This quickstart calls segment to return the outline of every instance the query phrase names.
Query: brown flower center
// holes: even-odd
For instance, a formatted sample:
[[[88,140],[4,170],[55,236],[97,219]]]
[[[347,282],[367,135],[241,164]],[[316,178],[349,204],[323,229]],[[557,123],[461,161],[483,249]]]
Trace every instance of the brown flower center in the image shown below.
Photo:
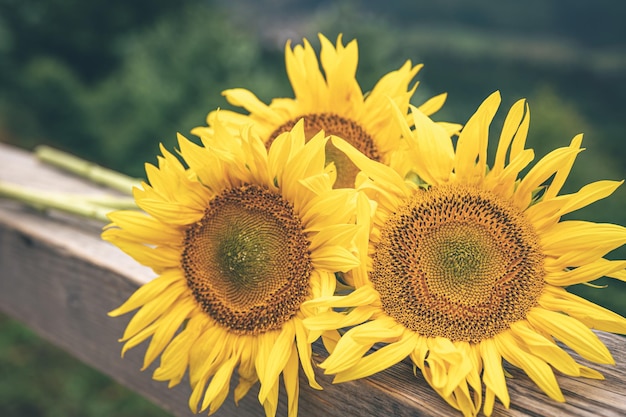
[[[203,218],[187,230],[182,257],[182,266],[189,286],[202,309],[217,322],[238,334],[257,334],[279,329],[297,313],[301,304],[309,294],[309,281],[312,270],[309,248],[309,242],[304,233],[300,219],[294,214],[293,206],[279,195],[257,185],[246,185],[224,191],[210,202]]]
[[[309,114],[287,122],[280,126],[271,134],[266,143],[267,148],[282,133],[290,131],[299,120],[304,117],[305,134],[307,141],[317,134],[320,130],[324,130],[326,135],[334,135],[342,138],[371,159],[380,161],[380,156],[373,139],[361,126],[352,120],[330,113],[321,113],[317,114]],[[354,187],[354,182],[359,170],[345,154],[328,142],[326,146],[326,164],[334,163],[337,171],[337,177],[334,188],[349,188]]]
[[[383,309],[392,317],[409,329],[428,337],[446,337],[453,341],[479,342],[506,330],[512,323],[524,319],[528,310],[536,305],[544,285],[543,255],[539,247],[538,239],[531,225],[517,209],[490,192],[462,186],[437,186],[425,191],[418,191],[408,203],[402,206],[386,221],[373,257],[372,282],[381,295]]]

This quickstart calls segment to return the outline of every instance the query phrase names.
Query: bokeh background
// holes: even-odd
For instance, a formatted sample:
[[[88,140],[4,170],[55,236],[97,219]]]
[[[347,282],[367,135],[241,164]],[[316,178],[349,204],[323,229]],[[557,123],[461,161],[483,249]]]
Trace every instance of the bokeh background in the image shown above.
[[[421,83],[413,104],[440,92],[449,92],[447,105],[434,119],[464,122],[493,90],[501,90],[504,103],[491,133],[497,137],[507,107],[522,96],[529,100],[532,117],[528,145],[536,149],[537,159],[555,147],[566,146],[574,135],[584,131],[586,151],[579,157],[564,192],[573,192],[589,181],[626,178],[626,24],[626,2],[607,0],[528,0],[524,2],[495,2],[487,0],[387,0],[315,1],[193,0],[176,3],[168,0],[116,0],[87,2],[80,0],[0,0],[0,141],[28,149],[45,143],[134,176],[143,176],[143,162],[154,162],[160,142],[173,149],[177,131],[186,134],[195,126],[202,125],[209,110],[229,107],[219,93],[230,87],[248,87],[266,101],[277,96],[293,96],[284,70],[283,48],[288,38],[297,43],[305,36],[316,46],[318,31],[333,39],[342,32],[345,42],[357,37],[360,48],[359,82],[368,91],[382,74],[397,68],[407,59],[426,64],[418,76]],[[167,416],[164,412],[42,340],[9,317],[0,315],[0,415],[25,417],[120,416]],[[626,225],[626,186],[608,199],[569,217]],[[578,286],[570,289],[625,315],[626,287],[624,283],[600,280],[605,289]],[[610,257],[626,258],[623,247]]]

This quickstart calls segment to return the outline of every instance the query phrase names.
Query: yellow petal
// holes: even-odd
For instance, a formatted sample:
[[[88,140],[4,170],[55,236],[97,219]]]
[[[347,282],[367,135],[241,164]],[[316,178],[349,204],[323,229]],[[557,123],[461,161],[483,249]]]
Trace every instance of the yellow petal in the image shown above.
[[[275,417],[278,405],[279,381],[277,380],[270,389],[266,400],[262,403],[265,411],[266,417]]]
[[[334,273],[317,270],[313,270],[309,279],[310,283],[310,287],[311,291],[310,296],[313,299],[317,298],[330,296],[335,293],[335,290],[337,286],[337,280]]]
[[[368,350],[372,347],[373,343],[367,343],[365,344],[356,342],[351,336],[350,330],[344,334],[338,342],[331,355],[320,364],[320,367],[324,369],[326,374],[335,374],[348,369],[358,363]]]
[[[488,415],[492,412],[486,410],[493,408],[493,400],[491,400],[491,404],[489,408],[487,404],[487,399],[489,391],[497,397],[508,410],[510,401],[503,369],[502,357],[495,344],[494,339],[486,339],[480,342],[479,347],[484,369],[483,380],[488,389],[485,401],[485,414]]]
[[[471,344],[468,342],[454,342],[455,346],[462,354],[465,358],[469,358],[471,362],[471,369],[465,378],[467,381],[469,386],[473,389],[474,393],[472,400],[475,410],[479,409],[482,402],[482,382],[480,373],[482,373],[483,366],[482,365],[482,360],[479,347],[475,344]],[[463,390],[465,391],[463,384]]]
[[[564,203],[558,215],[563,215],[572,212],[589,205],[612,194],[624,181],[612,181],[604,180],[585,185],[577,192],[572,194],[556,197],[564,200]]]
[[[302,310],[306,308],[310,309],[323,306],[325,307],[344,308],[368,305],[380,300],[380,296],[372,286],[367,285],[357,289],[346,296],[335,296],[325,297],[307,301],[301,305]]]
[[[572,139],[569,149],[577,151],[571,155],[569,159],[566,160],[556,172],[552,181],[545,191],[543,198],[546,199],[550,199],[557,196],[568,177],[577,155],[577,152],[580,151],[580,146],[582,142],[583,135],[579,134]]]
[[[530,108],[526,102],[525,109],[525,113],[523,118],[516,132],[511,145],[510,153],[509,157],[510,161],[515,160],[524,150],[530,123]]]
[[[331,176],[326,172],[314,175],[313,175],[298,181],[299,184],[306,188],[314,194],[317,195],[323,194],[331,189],[334,182],[331,180]]]
[[[410,352],[414,350],[417,340],[417,336],[412,332],[406,332],[403,338],[395,342],[385,346],[371,354],[364,357],[355,365],[349,369],[338,373],[332,383],[337,383],[354,380],[368,376],[388,368],[394,365],[409,356]],[[335,349],[334,355],[337,351]]]
[[[614,364],[614,360],[606,347],[591,330],[579,321],[566,315],[541,308],[534,308],[527,313],[528,320],[534,327],[550,334],[571,348],[584,358],[597,363],[606,364]]]
[[[162,145],[160,146],[163,157],[158,157],[159,165],[159,169],[150,164],[146,164],[146,173],[150,181],[151,187],[145,187],[145,193],[134,193],[138,203],[145,198],[153,198],[165,202],[173,202],[200,209],[205,206],[207,195],[207,190],[203,185],[195,180],[195,175],[191,175],[181,164],[177,157],[170,153]]]
[[[357,200],[356,224],[360,227],[356,238],[357,250],[361,260],[360,266],[352,271],[349,277],[348,283],[354,287],[359,288],[366,285],[369,280],[367,270],[367,263],[368,245],[370,236],[370,232],[372,228],[372,214],[375,209],[364,193],[359,193]]]
[[[429,383],[445,398],[450,396],[466,379],[471,372],[473,367],[470,358],[455,346],[449,339],[441,337],[427,338],[429,352],[426,361],[429,367],[424,376],[428,375]]]
[[[457,123],[443,122],[437,122],[438,125],[444,129],[449,136],[457,136],[460,132],[463,126],[463,125]]]
[[[188,368],[190,348],[196,342],[202,331],[205,321],[203,316],[200,314],[191,318],[188,322],[183,331],[176,335],[171,342],[166,348],[161,356],[160,366],[153,372],[153,379],[161,381],[171,380],[167,387],[172,387],[180,383]]]
[[[404,183],[404,179],[392,169],[385,165],[374,161],[364,155],[343,139],[333,136],[331,138],[332,144],[348,156],[353,163],[375,181],[385,184],[386,191],[391,194],[397,195],[406,196],[406,187]]]
[[[259,377],[261,384],[261,389],[259,393],[259,401],[263,403],[266,400],[271,388],[285,367],[290,356],[290,353],[295,343],[295,328],[292,320],[284,324],[282,329],[271,349],[267,358],[266,367],[265,371]]]
[[[561,288],[556,288],[548,286],[539,300],[540,305],[546,309],[553,311],[558,311],[563,312],[583,323],[587,327],[598,330],[621,334],[626,334],[626,319],[620,315],[568,292]]]
[[[188,302],[182,302],[172,308],[171,312],[160,317],[157,322],[158,326],[146,351],[142,370],[145,370],[161,353],[170,342],[183,323],[189,316],[196,307],[195,303],[190,300],[185,300]]]
[[[329,272],[335,272],[339,271],[343,272],[347,272],[360,265],[360,261],[358,257],[343,246],[331,245],[333,246],[324,246],[316,251],[311,263],[314,268]]]
[[[210,406],[210,413],[215,412],[223,402],[229,390],[231,377],[239,358],[235,353],[229,359],[222,364],[211,380],[204,396],[200,410],[203,411]]]
[[[600,380],[604,380],[605,379],[603,375],[599,372],[585,366],[581,365],[580,367],[580,371],[581,377]]]
[[[454,150],[449,134],[440,126],[414,107],[411,107],[415,129],[407,139],[419,157],[415,158],[412,169],[416,169],[417,174],[429,184],[439,184],[447,182],[451,176],[454,164]]]
[[[258,380],[258,376],[256,372],[254,361],[257,354],[257,344],[254,336],[242,336],[241,339],[240,350],[241,348],[240,362],[238,367],[239,381],[234,391],[234,396],[235,404],[238,405],[239,401],[247,394],[250,389]]]
[[[525,350],[536,356],[566,375],[576,376],[580,376],[579,366],[571,356],[552,341],[546,338],[530,327],[526,321],[519,321],[511,325],[511,330],[518,339],[520,345],[524,346]]]
[[[159,276],[138,288],[121,306],[108,313],[109,316],[116,317],[125,314],[142,306],[157,297],[171,285],[176,282],[184,279],[184,277],[178,268],[172,268],[165,271]]]
[[[318,231],[329,224],[348,223],[353,214],[345,207],[352,205],[351,201],[355,198],[355,191],[346,189],[338,189],[336,190],[330,190],[321,195],[311,198],[304,206],[300,208],[300,215],[302,222],[306,227],[305,232],[311,232]]]
[[[409,89],[409,85],[419,71],[423,68],[423,63],[413,66],[410,60],[407,60],[398,70],[385,74],[376,84],[365,99],[364,114],[372,115],[376,115],[376,119],[381,119],[386,122],[390,107],[382,105],[390,102],[388,98],[392,97],[398,106],[403,109],[407,109],[410,98],[413,94],[418,83],[415,83],[413,87]],[[432,103],[424,103],[426,111],[436,111],[435,109],[441,99],[439,95]]]
[[[143,328],[154,322],[157,318],[170,312],[170,307],[178,300],[180,296],[188,290],[185,282],[179,281],[166,288],[167,290],[143,305],[143,306],[133,317],[129,322],[126,328],[123,336],[121,340],[127,340]]]
[[[126,352],[130,349],[138,345],[147,339],[155,333],[160,323],[156,322],[151,324],[140,331],[132,337],[124,344],[122,348],[121,354],[122,358]]]
[[[295,150],[292,159],[281,161],[284,167],[281,175],[277,176],[280,186],[284,189],[290,181],[295,186],[299,186],[298,180],[323,173],[325,164],[325,146],[328,139],[324,134],[320,132],[304,144],[305,136],[304,131],[294,127],[292,131],[291,135],[296,144],[292,144],[292,149]],[[291,193],[291,190],[284,193]]]
[[[302,102],[302,106],[306,108],[312,108],[322,106],[326,104],[324,98],[328,96],[328,88],[319,68],[318,61],[314,50],[308,41],[309,40],[303,39],[303,46],[298,45],[291,50],[288,44],[286,50],[286,70],[292,86],[296,100]]]
[[[221,175],[223,170],[221,167],[222,162],[218,156],[219,154],[205,147],[201,147],[190,141],[180,134],[178,136],[178,143],[180,151],[190,168],[200,179],[206,186],[214,190],[218,188],[216,185],[222,182],[215,179],[216,175]]]
[[[389,317],[382,316],[352,329],[351,328],[350,336],[356,343],[373,345],[374,344],[382,342],[395,342],[404,334],[404,327],[400,325],[393,319]]]
[[[487,146],[488,142],[489,126],[493,119],[501,101],[499,92],[494,92],[482,103],[475,113],[465,125],[458,138],[454,163],[456,176],[458,180],[465,183],[474,184],[483,179],[486,171]]]
[[[483,405],[483,412],[485,416],[490,417],[491,416],[493,412],[493,408],[495,404],[495,394],[493,390],[492,391],[489,387],[485,387],[485,399]]]
[[[626,228],[618,225],[610,224],[603,224],[581,221],[562,221],[545,231],[541,236],[541,245],[544,253],[549,256],[557,257],[562,256],[570,259],[570,266],[576,266],[596,260],[608,252],[626,243]]]
[[[125,239],[119,236],[114,234],[115,230],[108,230],[102,233],[102,238],[116,245],[123,251],[135,259],[140,264],[150,267],[158,273],[161,273],[166,270],[180,267],[180,250],[176,250],[165,246],[153,247]]]
[[[421,104],[418,108],[421,112],[427,116],[429,116],[435,113],[441,109],[445,103],[447,97],[447,93],[443,93],[436,96],[432,97],[425,102]]]
[[[303,370],[308,380],[310,386],[321,391],[322,388],[315,379],[315,374],[312,365],[312,350],[311,345],[308,341],[307,330],[303,325],[301,320],[296,319],[294,321],[296,342],[297,350]]]
[[[534,151],[530,149],[526,149],[521,151],[504,169],[497,177],[491,172],[486,175],[485,180],[485,187],[495,190],[493,191],[506,199],[511,199],[514,194],[515,188],[517,185],[517,178],[519,174],[534,158]]]
[[[233,394],[235,403],[238,406],[241,400],[249,391],[252,387],[259,379],[246,379],[240,376],[238,384],[235,389]]]
[[[589,282],[622,270],[626,269],[626,260],[622,261],[612,261],[602,258],[595,261],[578,267],[573,269],[565,270],[559,270],[555,272],[549,272],[544,278],[546,282],[552,285],[564,287],[581,283]]]
[[[257,341],[258,345],[258,351],[255,360],[255,366],[257,370],[257,373],[260,378],[265,375],[267,367],[270,365],[268,363],[269,359],[271,350],[280,332],[278,331],[274,331],[272,332],[266,332],[260,335]]]
[[[466,381],[462,381],[459,386],[455,388],[453,392],[449,397],[454,399],[456,403],[453,406],[463,413],[464,417],[473,417],[477,415],[479,408],[479,401],[472,401],[472,396],[469,391],[468,385]],[[475,392],[475,399],[479,395]]]
[[[276,113],[270,109],[271,108],[262,102],[250,91],[242,88],[237,88],[233,89],[229,89],[222,92],[222,94],[231,105],[242,107],[249,111],[250,113],[254,113],[257,117],[262,118],[277,125],[281,124],[281,121],[277,117]]]
[[[192,392],[189,398],[188,404],[190,409],[194,414],[198,413],[198,403],[199,403],[203,393],[205,392],[205,388],[208,381],[208,375],[201,380],[196,383],[197,384],[192,385]]]
[[[419,369],[424,370],[425,368],[425,362],[429,351],[428,344],[428,338],[420,336],[419,335],[416,345],[414,349],[410,354],[411,359],[413,362]]]
[[[497,349],[508,362],[524,370],[529,377],[551,398],[560,402],[564,402],[565,400],[551,368],[542,360],[520,348],[514,338],[511,332],[505,331],[495,336],[494,341]]]
[[[359,229],[356,225],[350,224],[335,224],[324,228],[317,233],[311,236],[309,249],[313,254],[318,249],[327,246],[340,246],[352,250],[356,250],[354,242],[356,234],[358,233]]]
[[[176,243],[182,241],[183,236],[180,230],[169,226],[159,221],[140,212],[132,210],[126,211],[118,211],[109,213],[107,217],[119,227],[127,232],[126,237],[132,236],[143,242],[149,242],[155,244],[167,244]]]
[[[358,106],[363,104],[363,94],[356,80],[356,72],[358,61],[358,51],[356,39],[350,42],[344,48],[341,44],[341,34],[337,41],[337,49],[324,37],[320,35],[321,50],[320,55],[320,60],[323,67],[329,94],[329,100],[337,105],[336,113],[345,114],[360,108]]]
[[[626,270],[622,270],[618,271],[610,273],[607,274],[608,277],[620,280],[626,282]]]
[[[361,306],[355,308],[350,311],[345,313],[341,312],[329,311],[308,317],[302,321],[308,330],[320,331],[350,327],[364,322],[371,318],[373,314],[376,310],[368,306]]]
[[[516,206],[523,210],[528,207],[531,201],[533,191],[535,190],[556,173],[565,166],[571,165],[570,162],[581,149],[576,148],[559,148],[549,153],[533,166],[520,182],[518,187],[515,193],[514,202]]]
[[[191,207],[187,204],[172,202],[167,202],[160,200],[144,198],[138,198],[135,196],[138,206],[154,217],[163,222],[169,224],[182,226],[192,224],[202,219],[205,207]]]
[[[199,336],[197,343],[191,346],[189,354],[189,379],[192,386],[194,386],[201,381],[206,380],[215,373],[218,366],[226,360],[232,350],[233,336],[228,331],[217,326],[208,326],[206,330]]]
[[[560,217],[567,214],[589,205],[612,194],[624,181],[598,181],[593,183],[585,185],[578,192],[565,195],[561,195],[551,199],[545,199],[545,195],[541,201],[525,210],[526,215],[538,231],[559,221]]]
[[[206,136],[213,137],[216,135],[216,130],[213,126],[217,119],[224,124],[227,124],[237,126],[242,126],[249,122],[248,116],[243,114],[228,110],[218,109],[209,112],[206,118],[207,126],[197,127],[191,130],[191,133],[201,138]],[[221,95],[225,95],[223,91]]]
[[[268,152],[268,163],[271,179],[277,181],[282,180],[286,162],[292,159],[294,154],[304,145],[304,122],[301,118],[294,126],[290,132],[286,132],[279,134],[272,143]]]
[[[518,130],[520,124],[524,115],[525,103],[524,99],[519,100],[512,106],[507,115],[502,129],[493,166],[490,173],[496,176],[500,174],[504,168],[508,151],[514,136]]]
[[[286,393],[287,391],[288,404],[287,408],[289,417],[293,417],[297,416],[298,410],[299,386],[298,371],[299,363],[297,350],[295,344],[292,344],[292,348],[287,362],[283,371],[283,377]]]

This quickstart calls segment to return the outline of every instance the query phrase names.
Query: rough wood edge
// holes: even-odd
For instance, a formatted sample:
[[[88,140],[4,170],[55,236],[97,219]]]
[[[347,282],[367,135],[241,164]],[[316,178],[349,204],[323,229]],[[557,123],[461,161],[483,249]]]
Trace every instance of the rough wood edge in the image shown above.
[[[150,378],[151,371],[140,372],[143,347],[131,350],[123,360],[119,356],[120,346],[116,340],[122,333],[128,319],[110,319],[105,313],[118,305],[140,285],[153,277],[152,271],[138,265],[115,248],[99,239],[100,224],[53,213],[41,214],[15,203],[0,200],[0,309],[23,322],[45,338],[178,416],[191,416],[187,403],[190,390],[185,381],[172,389]],[[404,362],[370,378],[332,386],[329,377],[318,375],[324,391],[313,390],[301,379],[300,416],[353,415],[438,416],[461,415],[449,407],[420,377],[414,377],[410,363]],[[623,337],[600,333],[601,338],[614,354],[618,366],[591,366],[605,374],[606,380],[600,381],[557,376],[568,403],[561,404],[550,400],[519,370],[509,369],[513,377],[508,382],[512,405],[507,411],[497,402],[493,416],[552,415],[605,416],[624,415],[626,400],[622,382],[626,373],[626,349]],[[39,164],[27,153],[0,144],[0,179],[49,190],[102,193],[106,191]],[[253,390],[236,408],[231,397],[224,404],[216,416],[254,416],[264,414]],[[283,394],[277,415],[287,415]],[[315,344],[314,353],[318,358],[325,355],[322,346]]]

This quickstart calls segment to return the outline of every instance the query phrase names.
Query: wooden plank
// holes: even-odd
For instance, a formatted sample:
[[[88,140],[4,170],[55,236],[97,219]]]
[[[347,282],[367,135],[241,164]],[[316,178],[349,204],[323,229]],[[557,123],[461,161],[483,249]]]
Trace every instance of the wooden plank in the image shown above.
[[[106,316],[106,312],[117,306],[140,285],[155,277],[150,270],[136,264],[132,259],[98,237],[102,224],[55,213],[41,213],[14,202],[0,199],[0,309],[21,321],[52,342],[177,416],[192,416],[187,405],[190,389],[185,381],[170,390],[165,383],[151,381],[151,370],[140,372],[144,346],[129,351],[124,359],[119,358],[120,345],[117,341],[130,317],[113,319]],[[301,379],[300,416],[368,415],[421,416],[459,416],[419,377],[414,377],[410,363],[404,362],[376,375],[354,382],[332,385],[330,378],[317,373],[325,391],[310,390],[305,380]],[[620,416],[626,414],[626,391],[623,384],[626,374],[626,339],[601,332],[600,337],[609,347],[617,361],[617,367],[592,365],[606,376],[606,380],[599,381],[557,376],[568,403],[562,404],[550,400],[519,369],[507,368],[513,377],[508,380],[512,408],[506,411],[498,402],[493,416]],[[104,193],[108,191],[71,177],[36,162],[28,153],[0,144],[0,179],[46,190]],[[236,407],[230,397],[224,404],[216,416],[257,416],[263,414],[254,389]],[[282,392],[278,415],[286,415],[285,396]],[[313,348],[317,360],[325,355],[322,347],[317,343]]]

